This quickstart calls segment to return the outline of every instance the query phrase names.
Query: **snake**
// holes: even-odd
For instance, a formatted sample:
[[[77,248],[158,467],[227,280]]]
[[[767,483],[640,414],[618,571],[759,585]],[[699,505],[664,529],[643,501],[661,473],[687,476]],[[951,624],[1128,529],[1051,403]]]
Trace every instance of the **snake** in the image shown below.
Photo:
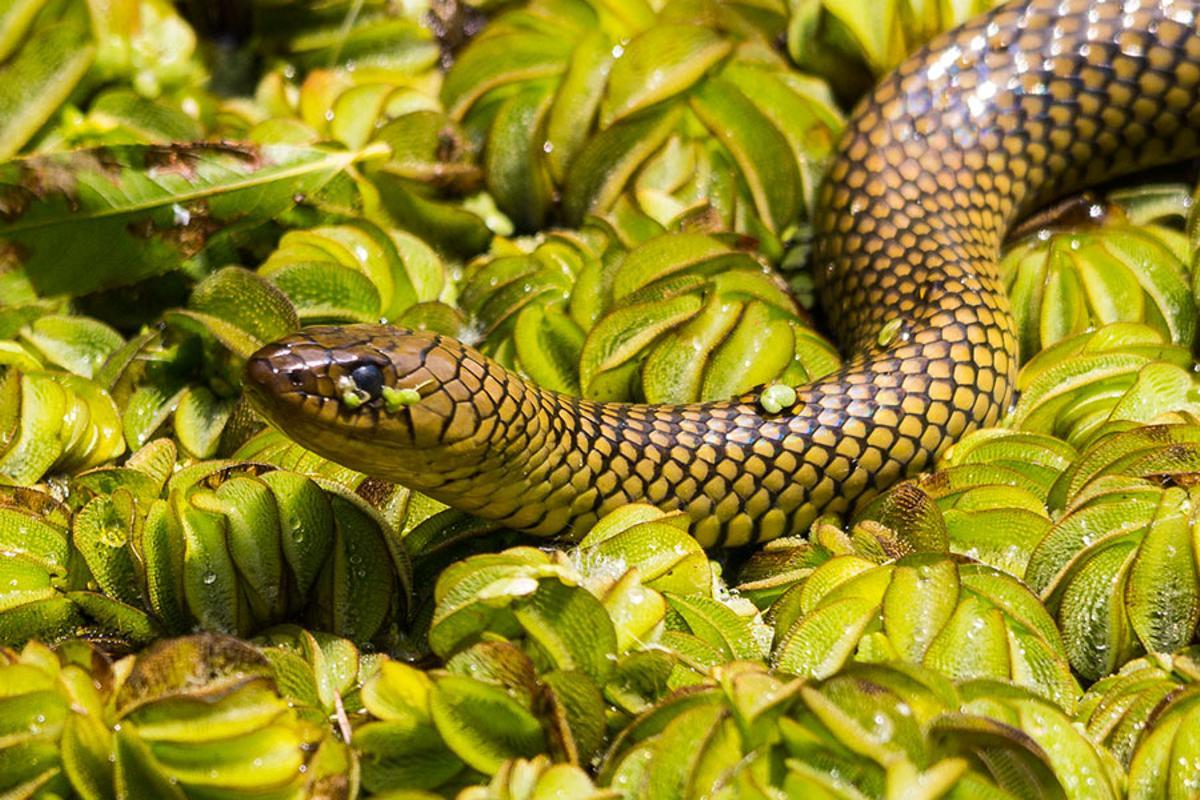
[[[341,465],[409,487],[462,512],[530,533],[578,538],[612,509],[638,502],[688,515],[692,534],[705,546],[737,546],[803,533],[823,514],[850,514],[895,483],[929,468],[950,445],[977,427],[996,425],[1012,404],[1019,357],[1015,323],[999,270],[1001,245],[1014,225],[1040,207],[1096,184],[1200,153],[1200,0],[1023,0],[1000,6],[931,41],[884,77],[850,114],[820,189],[813,219],[812,263],[820,301],[846,359],[839,371],[795,389],[795,402],[767,411],[758,392],[723,401],[682,404],[601,403],[547,390],[448,336],[381,325],[310,326],[263,347],[246,361],[245,384],[252,406],[297,443]]]

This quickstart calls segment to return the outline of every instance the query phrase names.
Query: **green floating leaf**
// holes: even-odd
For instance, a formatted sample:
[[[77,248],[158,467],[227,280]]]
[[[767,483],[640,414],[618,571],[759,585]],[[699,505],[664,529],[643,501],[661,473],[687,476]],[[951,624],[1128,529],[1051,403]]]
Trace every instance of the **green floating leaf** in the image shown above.
[[[376,316],[395,318],[417,301],[418,293],[409,269],[409,262],[424,292],[428,292],[427,284],[435,284],[443,279],[443,268],[436,255],[414,237],[398,233],[391,235],[364,219],[351,223],[318,227],[285,234],[277,247],[259,269],[260,274],[271,279],[299,303],[302,316],[312,319],[315,315],[313,305],[320,306],[322,299],[338,293],[329,286],[330,278],[318,274],[311,266],[325,262],[334,273],[340,267],[358,272],[373,286],[378,298],[372,310]],[[304,273],[314,285],[307,285],[295,270],[305,265]],[[397,245],[404,245],[404,259]],[[335,306],[338,300],[326,301]]]
[[[852,661],[911,661],[956,679],[989,678],[1013,681],[1069,709],[1081,693],[1068,664],[1068,653],[1050,616],[1032,593],[1014,578],[982,564],[962,563],[950,556],[933,553],[918,553],[875,568],[850,555],[829,560],[814,570],[803,583],[781,596],[772,610],[777,631],[774,659],[777,668],[805,677],[828,677]]]
[[[0,698],[0,726],[4,730],[5,745],[0,751],[0,790],[14,797],[69,796],[74,792],[63,772],[61,739],[71,720],[71,699],[60,683],[63,667],[74,674],[81,671],[70,665],[69,658],[34,641],[17,651],[7,650],[0,657],[0,679],[7,689]],[[85,686],[80,694],[89,694]]]
[[[533,759],[510,759],[499,768],[488,785],[466,788],[459,796],[461,800],[490,800],[497,797],[512,797],[527,796],[531,798],[576,798],[580,800],[612,800],[617,796],[610,791],[598,789],[584,770],[571,764],[553,764],[546,756],[538,756]]]
[[[606,212],[612,208],[629,180],[637,170],[668,138],[679,123],[682,113],[679,108],[670,107],[663,109],[652,109],[601,131],[588,141],[572,164],[567,175],[563,204],[569,221],[578,225],[588,214]]]
[[[593,395],[592,382],[604,372],[613,370],[634,357],[650,344],[663,332],[696,315],[703,302],[695,295],[682,295],[640,305],[621,308],[606,317],[590,332],[582,350],[580,368],[580,381],[586,394]]]
[[[500,688],[467,678],[449,676],[438,681],[431,692],[429,702],[430,715],[440,735],[454,753],[476,770],[490,775],[496,773],[506,759],[518,757],[533,757],[545,749],[544,733],[538,720]]]
[[[1040,591],[1052,613],[1056,614],[1075,669],[1086,677],[1099,678],[1112,672],[1141,648],[1153,653],[1171,653],[1192,642],[1200,616],[1200,582],[1198,578],[1193,489],[1163,488],[1155,482],[1113,476],[1083,491],[1059,518],[1035,550],[1029,564],[1028,581]]]
[[[584,333],[571,318],[554,307],[527,306],[518,316],[513,335],[518,357],[523,368],[537,384],[546,388],[576,395],[580,394],[578,366],[584,342]]]
[[[531,548],[515,548],[496,554],[474,556],[456,563],[440,573],[434,592],[434,599],[437,604],[430,626],[429,641],[433,652],[448,657],[474,643],[485,632],[503,632],[515,636],[520,629],[510,609],[513,603],[538,591],[540,578],[559,576],[563,570],[542,553]]]
[[[135,521],[132,497],[125,492],[113,495],[96,497],[76,513],[72,523],[72,544],[81,554],[103,592],[120,601],[133,604],[140,603],[139,577],[133,558],[132,549],[126,547],[133,533]]]
[[[197,458],[211,458],[216,454],[222,433],[233,413],[236,400],[217,397],[213,392],[203,386],[194,386],[184,392],[174,413],[173,424],[174,433],[184,451]]]
[[[818,542],[819,531],[825,526],[820,519],[814,526],[813,541],[788,538],[776,539],[760,548],[737,571],[739,593],[753,601],[760,609],[764,609],[790,588],[800,582],[811,573],[814,568],[830,558],[832,553]]]
[[[1185,504],[1182,490],[1164,493],[1160,507],[1146,532],[1137,556],[1130,570],[1126,601],[1132,627],[1140,640],[1149,652],[1173,652],[1190,643],[1200,619],[1200,580],[1196,573],[1196,557],[1190,561],[1179,558],[1179,553],[1189,550],[1193,542],[1195,521]]]
[[[1010,768],[994,775],[995,783],[1011,792],[1033,796],[1095,797],[1114,800],[1121,796],[1119,773],[1109,754],[1090,741],[1063,709],[1043,698],[1032,696],[1028,691],[996,681],[980,680],[961,685],[961,713],[947,715],[934,724],[934,734],[939,742],[956,742],[963,752],[978,755],[1000,751]]]
[[[902,482],[875,499],[854,517],[849,537],[860,554],[888,558],[916,551],[953,551],[1019,576],[1024,574],[1026,563],[1051,525],[1044,495],[1049,492],[1039,472],[1030,477],[1022,466],[1002,466],[998,463],[965,463],[945,468],[916,480]],[[1042,485],[1035,482],[1040,476]]]
[[[87,742],[87,754],[98,757],[109,772],[96,782],[97,796],[107,796],[113,783],[159,789],[170,786],[165,797],[262,795],[290,795],[304,787],[313,764],[321,759],[323,731],[307,721],[276,690],[272,665],[258,649],[237,640],[208,634],[157,642],[126,667],[126,677],[115,693],[115,718],[100,728],[107,742]],[[78,783],[78,768],[71,773],[72,781]]]
[[[1105,478],[1117,477],[1150,480],[1171,480],[1187,486],[1193,483],[1191,477],[1200,472],[1200,426],[1188,422],[1156,425],[1131,425],[1100,437],[1079,456],[1055,483],[1050,496],[1050,507],[1059,509],[1082,500],[1087,494],[1089,486],[1100,488]],[[1138,486],[1142,481],[1134,480],[1124,484]]]
[[[707,556],[695,539],[688,534],[686,518],[666,514],[651,506],[631,503],[603,517],[579,544],[574,557],[585,576],[593,572],[602,573],[612,565],[636,569],[641,583],[658,591],[687,595],[708,594],[712,588],[712,574]]]
[[[205,278],[194,287],[188,301],[188,308],[220,320],[245,332],[246,346],[253,345],[256,349],[298,328],[300,323],[296,310],[284,295],[269,283],[248,270],[235,267],[226,267]],[[239,348],[233,352],[243,358],[251,355]],[[223,342],[228,347],[232,342]]]
[[[1044,350],[1022,367],[1016,384],[1022,396],[1005,423],[1021,430],[1059,436],[1078,448],[1100,435],[1108,426],[1121,421],[1150,422],[1169,413],[1194,413],[1200,409],[1200,381],[1191,373],[1192,357],[1185,347],[1169,343],[1164,334],[1142,323],[1115,323],[1067,338]]]
[[[378,290],[368,277],[353,269],[326,262],[294,262],[274,267],[264,274],[296,307],[300,319],[304,324],[377,323],[381,316],[381,301]]]
[[[44,0],[14,0],[5,4],[0,14],[0,29],[3,33],[0,37],[0,61],[8,59],[16,47],[20,45],[22,37],[27,34],[30,26],[44,5]]]
[[[76,472],[114,459],[124,452],[125,440],[115,404],[109,394],[92,382],[78,376],[41,372],[21,373],[11,369],[0,375],[0,421],[10,419],[8,435],[0,439],[0,475],[19,485],[32,485],[50,471]]]
[[[611,621],[603,605],[590,593],[552,579],[543,581],[537,591],[530,596],[514,603],[513,614],[528,638],[555,667],[562,670],[578,670],[602,685],[611,672],[616,648],[616,635]]]
[[[1188,686],[1163,702],[1140,741],[1129,763],[1129,797],[1141,800],[1157,797],[1187,796],[1200,777],[1200,771],[1197,767],[1197,755],[1200,750],[1200,741],[1196,734],[1196,727],[1200,719],[1200,703],[1194,686]]]
[[[969,434],[958,441],[942,455],[941,464],[950,467],[967,464],[994,464],[1016,471],[1034,483],[1036,493],[1043,501],[1048,500],[1050,489],[1061,474],[1068,468],[1078,455],[1075,449],[1061,440],[1047,435],[1027,433],[996,428],[987,428]]]
[[[691,108],[729,152],[737,165],[759,215],[770,231],[779,232],[792,223],[799,209],[800,201],[800,177],[787,139],[755,105],[733,85],[719,79],[710,79],[691,101]]]
[[[601,127],[606,127],[643,109],[688,89],[732,50],[730,42],[711,29],[694,25],[660,25],[650,29],[632,41],[616,61],[610,74],[608,91],[602,113]]]
[[[542,165],[543,148],[537,144],[538,132],[542,129],[550,98],[542,88],[536,86],[513,95],[502,103],[494,119],[487,144],[484,164],[487,184],[498,206],[506,210],[514,223],[520,230],[536,230],[544,225],[553,198],[553,189]]]
[[[464,762],[448,748],[441,738],[430,715],[429,702],[433,684],[425,673],[397,662],[385,661],[363,688],[363,705],[376,719],[356,729],[353,741],[364,757],[364,786],[373,791],[383,791],[389,788],[432,789],[442,784],[464,768]]]
[[[954,0],[947,2],[928,0],[801,0],[793,7],[787,34],[788,49],[795,63],[803,69],[829,79],[842,99],[854,98],[869,90],[875,79],[897,65],[910,53],[942,31],[948,30],[997,5],[1001,0]]]
[[[128,89],[114,88],[103,92],[93,100],[82,118],[64,125],[59,134],[71,148],[92,147],[121,144],[168,144],[174,142],[198,141],[204,138],[205,131],[199,120],[184,111],[181,103],[173,103],[163,98],[148,98]]]
[[[82,377],[91,379],[109,356],[124,344],[124,340],[118,332],[100,321],[86,317],[61,315],[46,315],[39,318],[21,332],[21,337],[52,365],[62,368]]]
[[[1113,198],[1110,219],[1064,233],[1042,232],[1014,245],[1000,263],[1012,300],[1021,340],[1021,352],[1028,357],[1066,337],[1083,332],[1091,328],[1120,321],[1146,323],[1177,344],[1190,344],[1196,329],[1196,306],[1192,299],[1187,265],[1176,249],[1180,233],[1159,225],[1132,225],[1121,209],[1138,200]]]
[[[728,606],[709,597],[699,596],[671,595],[667,594],[669,607],[682,618],[687,626],[696,636],[719,650],[725,660],[753,660],[763,658],[766,654],[766,642],[756,633],[754,619],[739,614]]]

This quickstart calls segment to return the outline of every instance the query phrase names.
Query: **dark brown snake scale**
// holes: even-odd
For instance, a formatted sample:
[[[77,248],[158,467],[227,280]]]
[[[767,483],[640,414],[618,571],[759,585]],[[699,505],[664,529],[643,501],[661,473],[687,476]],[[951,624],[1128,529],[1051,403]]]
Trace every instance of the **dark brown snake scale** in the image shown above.
[[[905,476],[927,468],[935,456],[970,429],[996,423],[1010,402],[1017,363],[1015,328],[995,266],[1004,234],[1021,215],[1086,185],[1200,153],[1200,0],[1028,0],[1009,4],[935,40],[883,80],[852,116],[821,194],[815,255],[822,302],[850,359],[841,372],[797,389],[797,404],[775,415],[764,412],[754,399],[675,406],[597,404],[543,390],[452,339],[376,326],[311,328],[260,350],[247,365],[247,384],[257,405],[277,426],[313,450],[348,466],[410,486],[464,511],[542,534],[581,533],[602,514],[633,500],[686,510],[703,545],[734,545],[803,532],[819,513],[846,511]],[[351,410],[340,399],[354,369],[374,363],[390,389],[418,388],[421,400],[411,405],[388,404],[372,386],[368,401]]]

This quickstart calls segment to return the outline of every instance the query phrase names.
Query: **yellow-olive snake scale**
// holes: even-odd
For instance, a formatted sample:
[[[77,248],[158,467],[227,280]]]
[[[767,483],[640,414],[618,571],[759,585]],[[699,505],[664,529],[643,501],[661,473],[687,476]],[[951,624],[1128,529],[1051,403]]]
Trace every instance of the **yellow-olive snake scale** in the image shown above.
[[[540,534],[583,533],[601,514],[634,500],[687,511],[702,545],[735,545],[803,532],[819,513],[846,511],[908,474],[917,472],[969,429],[995,423],[1011,401],[1017,358],[1014,323],[996,270],[1000,244],[1013,222],[1037,207],[1084,186],[1200,153],[1200,0],[1023,0],[1000,8],[934,40],[882,81],[852,115],[821,193],[814,258],[821,300],[849,360],[841,371],[798,389],[794,406],[766,413],[754,398],[677,406],[595,403],[541,389],[453,339],[381,326],[312,327],[261,349],[247,364],[247,389],[264,416],[305,446],[346,466],[417,489],[453,507]],[[365,400],[353,408],[341,400],[349,385]]]

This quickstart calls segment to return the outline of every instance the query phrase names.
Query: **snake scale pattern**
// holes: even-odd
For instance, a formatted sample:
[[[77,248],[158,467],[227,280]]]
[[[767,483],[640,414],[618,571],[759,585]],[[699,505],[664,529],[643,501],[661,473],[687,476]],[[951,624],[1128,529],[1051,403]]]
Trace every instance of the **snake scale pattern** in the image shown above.
[[[1007,4],[930,43],[885,78],[853,113],[821,192],[814,257],[821,299],[849,361],[841,371],[798,389],[796,403],[778,413],[765,413],[754,398],[675,406],[595,403],[543,390],[451,338],[379,326],[313,327],[267,346],[247,361],[247,387],[256,405],[274,424],[311,449],[347,466],[407,485],[461,510],[540,534],[581,534],[603,513],[638,500],[688,512],[703,545],[737,545],[803,532],[820,513],[849,511],[906,475],[916,474],[966,431],[996,422],[1011,402],[1018,354],[1013,319],[996,269],[1000,245],[1013,223],[1039,206],[1085,186],[1200,153],[1200,0],[1024,0]],[[364,402],[352,409],[340,399],[349,384],[361,391]],[[390,402],[385,392],[408,389],[412,404]]]

